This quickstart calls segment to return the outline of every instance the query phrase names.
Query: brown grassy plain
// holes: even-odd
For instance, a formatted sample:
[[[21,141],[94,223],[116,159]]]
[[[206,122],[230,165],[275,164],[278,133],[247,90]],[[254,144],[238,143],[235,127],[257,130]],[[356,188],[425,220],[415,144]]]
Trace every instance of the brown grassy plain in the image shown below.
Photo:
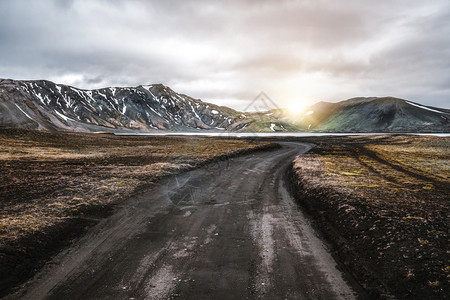
[[[162,177],[194,168],[221,159],[238,154],[275,147],[276,145],[266,142],[256,142],[231,139],[188,137],[156,137],[120,136],[62,132],[47,132],[2,128],[0,134],[0,296],[9,291],[11,287],[29,277],[52,255],[67,244],[70,240],[112,212],[114,206],[148,184],[154,183]]]
[[[332,137],[313,140],[317,145],[310,153],[297,157],[293,165],[294,182],[298,200],[315,218],[320,229],[331,242],[338,257],[363,284],[373,297],[389,298],[389,293],[399,298],[418,299],[443,299],[450,294],[449,286],[450,266],[449,258],[450,156],[450,138],[417,136],[376,136],[374,137]]]

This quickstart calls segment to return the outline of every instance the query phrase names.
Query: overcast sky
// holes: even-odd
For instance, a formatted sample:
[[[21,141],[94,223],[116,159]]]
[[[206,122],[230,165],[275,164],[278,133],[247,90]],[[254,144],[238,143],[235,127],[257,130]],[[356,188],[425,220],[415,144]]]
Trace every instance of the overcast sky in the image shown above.
[[[163,0],[159,1],[53,0],[0,0],[0,78],[27,79],[45,79],[86,89],[110,86],[134,86],[142,84],[162,83],[177,91],[206,101],[243,110],[262,90],[280,107],[292,107],[298,105],[309,105],[319,101],[336,101],[358,96],[395,96],[438,107],[450,108],[450,1],[446,0],[369,0],[339,1],[333,0],[287,1],[185,1]]]

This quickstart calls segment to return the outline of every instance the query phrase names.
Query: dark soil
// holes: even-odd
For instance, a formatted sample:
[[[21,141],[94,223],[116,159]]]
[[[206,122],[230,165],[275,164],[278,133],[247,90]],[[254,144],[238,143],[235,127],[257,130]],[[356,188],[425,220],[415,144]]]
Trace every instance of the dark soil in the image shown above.
[[[449,282],[450,270],[448,240],[449,242],[449,207],[450,181],[446,172],[450,155],[448,138],[395,136],[391,137],[352,138],[338,137],[306,140],[316,142],[317,146],[307,154],[297,158],[290,171],[290,181],[297,200],[315,220],[316,225],[333,247],[336,256],[346,267],[368,292],[371,298],[428,299],[448,299],[450,294]],[[425,145],[432,153],[431,157],[445,161],[447,165],[436,163],[432,173],[427,169],[418,167],[416,161],[427,155],[426,153],[416,156],[415,149],[421,149]],[[400,154],[395,151],[400,147],[403,157],[409,157],[411,161],[398,159]],[[445,150],[440,152],[436,148]]]
[[[67,132],[47,132],[21,129],[1,128],[0,133],[0,286],[0,297],[4,296],[17,286],[33,276],[49,259],[99,221],[113,212],[115,205],[136,193],[144,187],[156,182],[164,177],[230,158],[241,154],[278,148],[278,144],[228,139],[185,137],[151,137],[102,135]]]

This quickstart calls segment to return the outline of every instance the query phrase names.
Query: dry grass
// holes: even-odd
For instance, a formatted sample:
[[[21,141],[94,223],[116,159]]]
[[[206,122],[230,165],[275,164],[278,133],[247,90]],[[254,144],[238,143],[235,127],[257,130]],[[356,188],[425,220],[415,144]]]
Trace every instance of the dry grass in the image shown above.
[[[449,227],[450,159],[450,138],[401,136],[379,136],[377,137],[364,137],[334,138],[319,141],[317,146],[311,153],[297,158],[294,167],[303,203],[315,215],[320,214],[322,226],[336,232],[335,238],[330,234],[331,239],[340,244],[341,256],[360,278],[366,278],[366,283],[377,277],[380,287],[379,291],[386,289],[403,298],[440,297],[449,293],[449,257],[447,252]]]
[[[214,160],[258,149],[267,149],[274,146],[269,143],[227,139],[187,137],[131,137],[74,133],[28,131],[16,129],[0,129],[0,267],[2,275],[8,274],[9,270],[19,267],[20,261],[25,257],[36,263],[35,251],[38,246],[45,250],[56,230],[60,236],[54,238],[63,240],[71,237],[75,226],[82,227],[91,220],[102,217],[110,213],[111,205],[130,196],[137,188],[155,181],[164,176],[196,167]],[[57,245],[51,245],[49,251],[60,246],[62,242]],[[10,286],[0,286],[0,290],[7,290]],[[47,254],[39,254],[44,260]],[[21,267],[33,268],[33,264]],[[16,283],[13,279],[8,285]]]
[[[261,146],[255,143],[239,140],[225,140],[206,138],[152,138],[121,137],[65,133],[51,133],[16,131],[2,131],[0,135],[0,157],[2,176],[0,180],[0,208],[0,245],[11,239],[15,239],[78,215],[84,215],[89,208],[111,204],[128,195],[140,185],[151,182],[160,177],[194,167],[216,157]]]

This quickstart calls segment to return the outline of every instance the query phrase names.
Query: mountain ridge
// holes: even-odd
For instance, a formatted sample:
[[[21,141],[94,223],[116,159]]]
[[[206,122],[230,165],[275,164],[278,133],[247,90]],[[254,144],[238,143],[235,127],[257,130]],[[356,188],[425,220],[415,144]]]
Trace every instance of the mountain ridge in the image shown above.
[[[173,130],[178,131],[192,129],[213,129],[226,130],[232,122],[228,121],[238,113],[231,109],[204,102],[182,94],[178,94],[162,84],[142,85],[135,87],[113,87],[90,90],[85,90],[44,80],[20,81],[7,79],[0,81],[0,111],[3,117],[0,121],[3,125],[14,125],[52,130],[57,129],[80,129],[95,130],[99,126],[108,129],[150,130]],[[10,116],[9,120],[5,120],[5,116]],[[226,115],[218,112],[225,111]]]
[[[59,84],[46,80],[24,80],[0,79],[0,126],[20,127],[45,130],[102,131],[141,131],[145,132],[160,131],[218,131],[273,132],[277,131],[294,132],[310,131],[315,132],[450,132],[450,110],[428,106],[395,97],[356,97],[338,102],[319,102],[307,108],[303,113],[293,114],[284,109],[278,109],[262,112],[241,112],[225,106],[220,106],[176,92],[162,84],[141,85],[134,87],[111,87],[89,90],[76,88],[68,85]]]
[[[314,128],[320,131],[329,131],[352,132],[356,131],[365,132],[372,132],[376,131],[389,132],[403,132],[405,131],[418,132],[450,130],[450,117],[449,110],[426,106],[407,100],[394,97],[356,97],[344,101],[338,102],[329,116]]]

